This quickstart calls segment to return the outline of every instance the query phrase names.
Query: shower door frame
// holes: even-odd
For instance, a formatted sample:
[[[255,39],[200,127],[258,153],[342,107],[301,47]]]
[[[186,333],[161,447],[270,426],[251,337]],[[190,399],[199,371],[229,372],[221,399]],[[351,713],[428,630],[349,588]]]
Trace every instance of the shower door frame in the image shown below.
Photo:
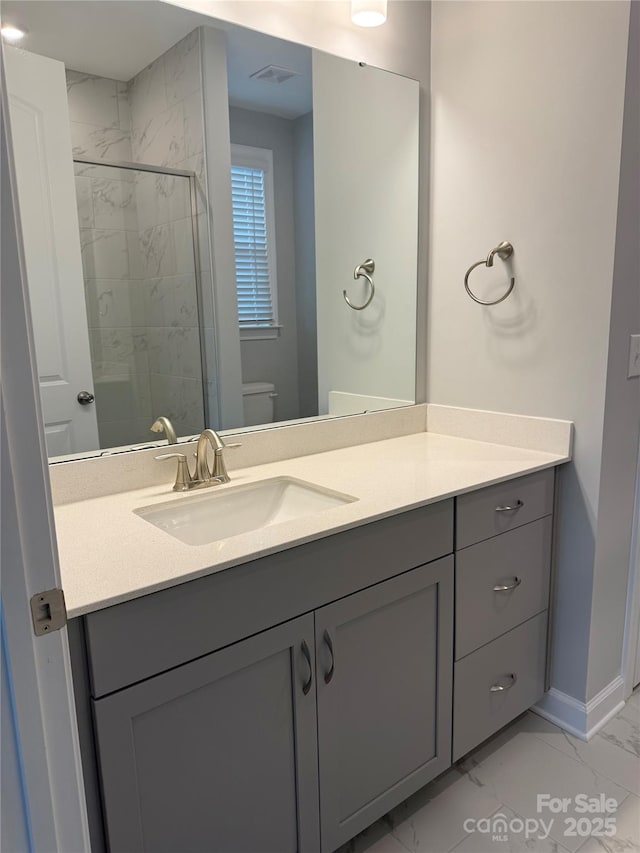
[[[188,178],[190,195],[192,232],[194,256],[194,273],[196,285],[196,291],[202,382],[202,391],[204,426],[209,426],[213,423],[221,423],[219,410],[213,421],[208,390],[209,386],[209,371],[208,371],[203,319],[203,305],[202,282],[200,258],[200,247],[198,223],[196,175],[194,171],[178,169],[171,167],[125,161],[97,160],[73,155],[73,163],[85,165],[116,168],[126,170],[148,172],[170,176],[183,177]],[[215,307],[215,298],[212,292],[213,317],[212,321],[214,330],[216,328]],[[214,341],[215,367],[217,372],[219,361],[218,354]]]

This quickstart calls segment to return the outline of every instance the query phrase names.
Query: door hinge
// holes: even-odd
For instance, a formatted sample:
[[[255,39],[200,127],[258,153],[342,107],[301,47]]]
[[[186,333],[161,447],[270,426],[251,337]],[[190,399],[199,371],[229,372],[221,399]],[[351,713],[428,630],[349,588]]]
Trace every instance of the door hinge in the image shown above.
[[[58,630],[67,624],[67,614],[63,590],[55,588],[36,594],[30,599],[30,603],[33,626],[35,635],[40,636]]]

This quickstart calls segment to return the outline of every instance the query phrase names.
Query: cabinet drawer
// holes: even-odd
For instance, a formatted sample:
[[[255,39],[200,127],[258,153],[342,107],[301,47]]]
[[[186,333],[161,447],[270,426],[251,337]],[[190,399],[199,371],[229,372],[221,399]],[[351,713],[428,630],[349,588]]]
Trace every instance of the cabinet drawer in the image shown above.
[[[550,515],[529,524],[461,550],[456,555],[456,659],[460,659],[548,607],[552,522]]]
[[[515,528],[552,513],[553,505],[554,474],[553,468],[461,496],[457,499],[456,548],[460,549]]]
[[[539,700],[544,692],[547,612],[538,615],[455,664],[454,677],[453,761],[457,760]]]

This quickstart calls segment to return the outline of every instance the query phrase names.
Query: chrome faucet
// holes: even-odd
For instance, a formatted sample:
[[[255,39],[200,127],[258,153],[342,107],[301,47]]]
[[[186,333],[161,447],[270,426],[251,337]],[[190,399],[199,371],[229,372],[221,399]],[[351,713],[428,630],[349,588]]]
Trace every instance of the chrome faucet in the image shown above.
[[[174,453],[162,454],[155,457],[156,460],[177,459],[178,465],[175,482],[173,487],[173,491],[189,491],[193,489],[217,485],[230,482],[230,478],[226,468],[223,453],[224,449],[240,447],[239,443],[225,444],[218,434],[213,429],[206,429],[199,435],[196,452],[196,466],[195,475],[191,474],[187,456],[183,453]],[[214,459],[213,470],[209,469],[208,458],[208,449],[210,445],[214,452]]]

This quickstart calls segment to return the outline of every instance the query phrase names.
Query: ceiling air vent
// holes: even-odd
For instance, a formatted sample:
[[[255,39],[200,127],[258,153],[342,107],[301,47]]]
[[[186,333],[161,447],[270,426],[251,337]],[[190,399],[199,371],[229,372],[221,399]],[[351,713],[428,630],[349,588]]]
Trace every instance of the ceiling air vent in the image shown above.
[[[273,65],[269,65],[249,75],[251,79],[260,80],[276,84],[280,84],[294,77],[301,76],[301,73],[286,68]]]

